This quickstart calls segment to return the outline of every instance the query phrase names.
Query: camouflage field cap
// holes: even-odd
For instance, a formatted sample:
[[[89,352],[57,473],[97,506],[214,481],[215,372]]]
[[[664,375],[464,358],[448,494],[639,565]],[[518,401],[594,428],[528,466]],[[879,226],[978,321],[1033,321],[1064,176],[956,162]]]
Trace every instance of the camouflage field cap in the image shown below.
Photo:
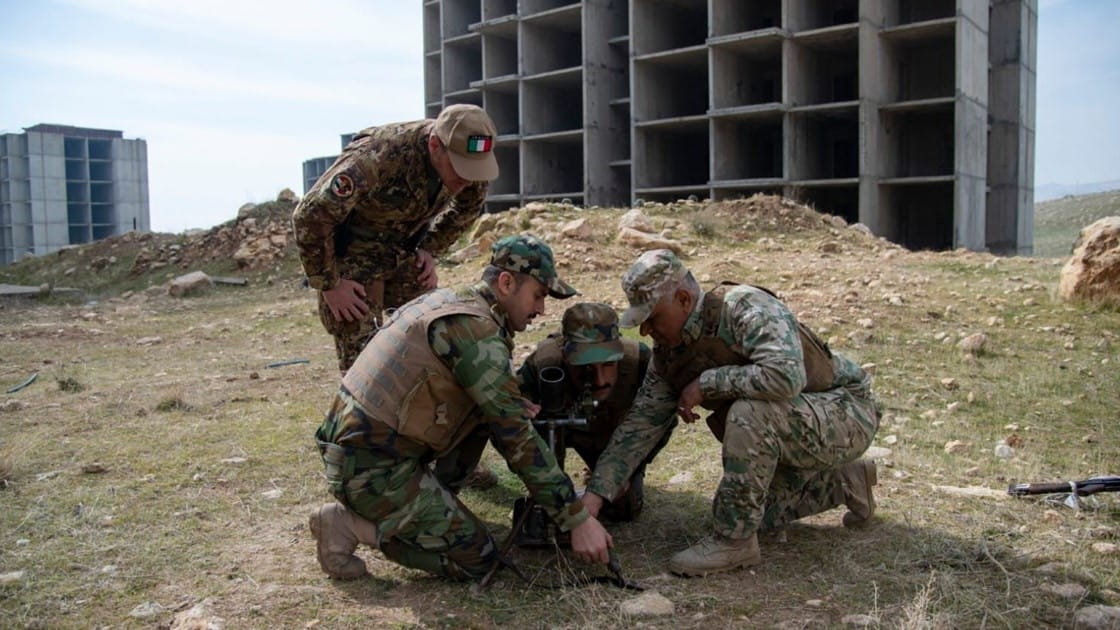
[[[578,303],[565,310],[562,319],[562,332],[564,340],[564,352],[569,365],[584,365],[620,361],[623,356],[623,347],[619,331],[617,314],[611,305],[600,303]]]
[[[688,270],[671,250],[665,249],[645,251],[628,270],[622,280],[622,287],[631,305],[621,317],[620,326],[626,328],[639,326],[648,318],[653,308],[669,288],[673,287],[688,274]]]
[[[444,108],[436,118],[433,130],[448,150],[449,157],[456,174],[469,181],[490,181],[498,178],[499,170],[493,151],[497,130],[489,115],[478,106],[466,104],[456,104]]]
[[[578,291],[561,280],[557,273],[551,248],[537,237],[525,234],[504,237],[492,245],[490,264],[510,272],[527,274],[535,278],[548,288],[550,296],[559,299],[564,299],[577,295]]]

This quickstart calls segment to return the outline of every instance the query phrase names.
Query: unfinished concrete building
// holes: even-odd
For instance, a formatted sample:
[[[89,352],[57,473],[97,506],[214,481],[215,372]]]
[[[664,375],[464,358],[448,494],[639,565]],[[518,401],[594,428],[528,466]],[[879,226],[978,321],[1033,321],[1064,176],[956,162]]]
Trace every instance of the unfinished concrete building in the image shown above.
[[[721,200],[770,191],[803,200],[911,248],[962,248],[1028,254],[1032,247],[1036,0],[499,0],[423,0],[425,113],[433,118],[444,105],[469,102],[486,108],[499,130],[495,151],[502,171],[487,200],[493,212],[535,200],[568,200],[583,205],[628,205],[636,200],[665,201],[691,196]]]
[[[24,133],[0,134],[0,264],[8,264],[29,255],[42,255],[68,246],[89,242],[131,230],[150,231],[146,142],[141,139],[124,139],[121,131],[46,124],[24,128]]]

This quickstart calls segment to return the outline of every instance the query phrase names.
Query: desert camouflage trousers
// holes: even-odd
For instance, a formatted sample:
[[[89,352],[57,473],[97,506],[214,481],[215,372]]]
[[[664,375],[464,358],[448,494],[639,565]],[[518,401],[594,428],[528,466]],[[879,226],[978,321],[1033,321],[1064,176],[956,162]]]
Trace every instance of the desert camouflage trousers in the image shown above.
[[[843,464],[855,460],[867,450],[878,428],[879,408],[870,391],[870,377],[863,381],[823,392],[802,394],[789,401],[737,400],[729,409],[722,450],[723,475],[713,502],[713,515],[716,533],[732,538],[745,538],[757,531],[777,528],[800,518],[825,511],[844,503],[844,494],[836,469]]]
[[[360,320],[348,322],[335,320],[320,291],[318,298],[318,312],[320,320],[324,327],[334,338],[339,370],[344,373],[348,370],[374,333],[381,320],[384,311],[396,308],[410,301],[424,292],[417,281],[416,256],[408,256],[392,270],[379,276],[365,284],[366,294],[365,302],[370,310],[368,315]]]
[[[450,452],[434,465],[422,454],[408,451],[414,448],[388,427],[366,416],[358,406],[338,397],[316,435],[325,466],[328,488],[333,496],[355,513],[378,526],[377,548],[389,559],[402,565],[457,580],[480,579],[490,567],[497,555],[497,546],[483,523],[460,501],[447,482],[460,480],[462,466],[454,464],[460,457],[459,448]],[[371,440],[384,445],[383,452],[334,445],[335,433],[344,423],[339,414],[358,414],[360,422],[372,428]],[[487,440],[478,435],[466,448],[482,450]],[[449,462],[443,471],[436,472],[439,462]],[[462,458],[478,460],[474,452]]]

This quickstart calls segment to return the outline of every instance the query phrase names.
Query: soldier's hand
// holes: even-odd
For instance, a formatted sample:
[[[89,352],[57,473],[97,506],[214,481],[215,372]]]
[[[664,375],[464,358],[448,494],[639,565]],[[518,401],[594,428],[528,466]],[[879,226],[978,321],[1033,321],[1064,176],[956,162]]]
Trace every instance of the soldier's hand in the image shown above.
[[[678,414],[684,423],[691,423],[699,418],[699,414],[693,412],[692,409],[702,403],[704,398],[699,385],[699,380],[697,377],[684,388],[678,401]]]
[[[571,549],[578,559],[586,563],[607,564],[609,560],[609,550],[613,545],[612,537],[595,517],[590,517],[571,531]]]
[[[582,502],[584,506],[593,517],[597,518],[601,509],[605,502],[604,498],[597,494],[589,491],[585,491],[582,496]]]
[[[526,398],[521,398],[520,403],[524,411],[524,415],[534,420],[539,414],[542,408],[542,406]]]
[[[358,321],[367,316],[370,310],[364,299],[366,295],[365,288],[360,284],[350,279],[342,278],[334,288],[322,292],[323,298],[336,321]]]
[[[435,289],[438,285],[438,275],[436,269],[434,258],[429,252],[423,249],[416,249],[416,256],[417,259],[416,266],[419,270],[417,278],[418,282],[423,289],[428,290]]]

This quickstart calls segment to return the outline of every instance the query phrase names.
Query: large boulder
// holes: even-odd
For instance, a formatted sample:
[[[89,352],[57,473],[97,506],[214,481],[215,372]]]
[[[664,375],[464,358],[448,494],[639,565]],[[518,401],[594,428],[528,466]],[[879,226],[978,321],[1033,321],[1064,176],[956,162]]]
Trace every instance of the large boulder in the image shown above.
[[[1059,295],[1063,300],[1088,300],[1120,304],[1120,215],[1103,218],[1082,229],[1074,248],[1073,254],[1061,271]]]

